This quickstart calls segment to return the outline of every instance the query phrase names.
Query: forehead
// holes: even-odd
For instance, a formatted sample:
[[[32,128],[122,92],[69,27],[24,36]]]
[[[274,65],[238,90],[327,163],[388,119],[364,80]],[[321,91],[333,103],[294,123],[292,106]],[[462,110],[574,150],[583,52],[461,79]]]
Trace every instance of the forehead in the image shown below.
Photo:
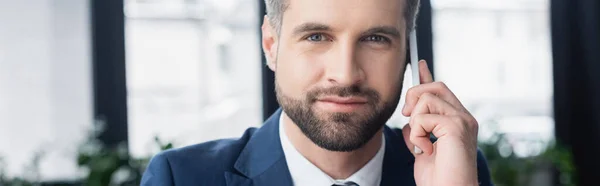
[[[403,15],[404,5],[402,0],[287,0],[289,4],[287,9],[283,17],[284,26],[289,28],[307,22],[317,22],[329,25],[334,28],[359,28],[373,26],[393,26],[402,31],[404,27],[404,22]]]

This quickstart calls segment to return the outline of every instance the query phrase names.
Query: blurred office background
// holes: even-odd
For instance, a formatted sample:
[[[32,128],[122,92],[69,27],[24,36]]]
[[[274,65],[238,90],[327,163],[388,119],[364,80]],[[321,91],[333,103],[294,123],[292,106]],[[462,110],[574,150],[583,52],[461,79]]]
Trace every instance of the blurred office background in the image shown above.
[[[265,9],[262,0],[33,0],[18,1],[0,0],[0,185],[36,184],[51,185],[78,185],[91,182],[135,185],[148,158],[163,149],[184,146],[221,138],[239,137],[247,127],[257,127],[278,107],[274,97],[272,79],[274,75],[265,68],[260,43],[260,26]],[[418,22],[420,57],[428,60],[437,81],[444,81],[478,120],[480,124],[479,141],[488,159],[496,185],[593,185],[595,167],[600,166],[600,139],[600,87],[599,83],[600,1],[536,0],[422,0],[423,5]],[[401,127],[409,120],[398,113],[387,123],[391,126]],[[410,68],[405,79],[405,89],[411,85]]]

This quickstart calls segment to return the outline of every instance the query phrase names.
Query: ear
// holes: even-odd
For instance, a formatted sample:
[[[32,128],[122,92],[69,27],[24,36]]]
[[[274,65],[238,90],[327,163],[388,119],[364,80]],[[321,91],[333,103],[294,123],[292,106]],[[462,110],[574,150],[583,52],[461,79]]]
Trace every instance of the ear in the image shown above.
[[[276,64],[278,44],[279,44],[278,39],[278,35],[275,30],[273,26],[271,24],[267,16],[265,15],[264,17],[263,24],[261,28],[262,32],[262,46],[267,62],[268,67],[273,71],[277,70],[276,69]]]

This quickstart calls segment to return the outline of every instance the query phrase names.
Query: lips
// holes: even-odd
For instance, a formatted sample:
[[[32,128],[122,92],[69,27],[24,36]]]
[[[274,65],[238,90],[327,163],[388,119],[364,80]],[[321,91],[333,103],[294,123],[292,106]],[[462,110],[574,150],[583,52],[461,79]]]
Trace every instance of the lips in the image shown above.
[[[366,98],[358,97],[322,97],[324,98],[317,99],[315,106],[328,112],[346,112],[344,113],[354,112],[362,108],[367,104],[367,100]]]
[[[323,102],[331,103],[336,104],[363,104],[367,103],[367,99],[366,98],[358,97],[323,97],[325,98],[318,99],[318,101]]]

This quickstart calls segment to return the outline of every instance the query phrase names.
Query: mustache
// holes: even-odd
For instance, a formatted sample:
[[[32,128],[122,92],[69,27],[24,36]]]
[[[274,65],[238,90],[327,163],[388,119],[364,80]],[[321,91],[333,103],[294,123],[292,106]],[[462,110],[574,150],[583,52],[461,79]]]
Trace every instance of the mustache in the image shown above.
[[[367,99],[372,103],[376,103],[380,100],[380,96],[378,92],[373,89],[365,87],[355,86],[338,86],[334,87],[322,88],[317,88],[313,90],[308,91],[306,97],[309,103],[313,103],[317,101],[321,97],[328,96],[351,97],[363,97]]]

